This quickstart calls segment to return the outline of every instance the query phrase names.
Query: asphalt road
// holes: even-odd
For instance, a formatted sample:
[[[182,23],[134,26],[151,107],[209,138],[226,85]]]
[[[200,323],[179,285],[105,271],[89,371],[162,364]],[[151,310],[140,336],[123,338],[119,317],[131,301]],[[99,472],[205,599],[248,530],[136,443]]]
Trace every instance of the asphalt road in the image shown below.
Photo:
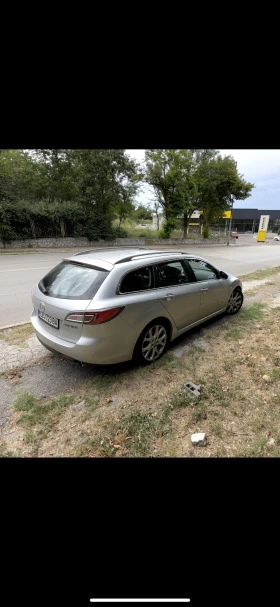
[[[31,295],[31,289],[41,278],[63,258],[72,255],[69,251],[63,252],[59,251],[19,254],[0,254],[0,328],[7,325],[28,321],[32,310]],[[238,275],[242,275],[259,269],[280,266],[280,243],[269,240],[264,243],[258,243],[250,236],[239,237],[238,242],[227,247],[226,245],[204,246],[176,247],[204,257],[220,269]]]

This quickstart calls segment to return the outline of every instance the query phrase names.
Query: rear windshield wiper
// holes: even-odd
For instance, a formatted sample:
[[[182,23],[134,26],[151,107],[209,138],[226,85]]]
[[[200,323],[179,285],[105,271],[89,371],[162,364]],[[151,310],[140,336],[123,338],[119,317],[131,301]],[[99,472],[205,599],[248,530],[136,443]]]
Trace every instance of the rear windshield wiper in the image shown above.
[[[47,294],[48,290],[46,289],[42,280],[39,283],[39,287],[41,291],[45,294]]]

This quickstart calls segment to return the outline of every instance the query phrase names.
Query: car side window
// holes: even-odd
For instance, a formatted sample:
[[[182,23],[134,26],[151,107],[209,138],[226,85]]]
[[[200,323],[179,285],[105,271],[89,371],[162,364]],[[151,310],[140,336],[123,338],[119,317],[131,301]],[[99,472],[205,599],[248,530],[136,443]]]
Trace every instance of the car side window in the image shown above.
[[[157,264],[155,267],[156,283],[156,287],[162,287],[180,285],[185,284],[189,282],[187,274],[183,265],[181,261],[174,261],[170,262]]]
[[[149,267],[139,268],[136,270],[125,275],[122,280],[120,286],[119,293],[128,293],[137,291],[141,291],[153,288],[153,277],[152,266],[147,266]]]
[[[190,266],[193,271],[194,274],[197,281],[202,281],[211,280],[219,278],[219,277],[216,270],[210,264],[205,261],[196,259],[189,259],[185,262]]]

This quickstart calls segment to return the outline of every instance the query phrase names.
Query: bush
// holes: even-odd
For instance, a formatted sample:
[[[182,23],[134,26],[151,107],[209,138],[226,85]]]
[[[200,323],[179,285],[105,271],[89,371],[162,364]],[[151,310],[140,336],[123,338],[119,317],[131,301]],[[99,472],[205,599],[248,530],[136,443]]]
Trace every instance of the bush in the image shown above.
[[[115,227],[117,228],[112,228],[112,232],[113,236],[111,237],[116,238],[126,238],[128,237],[128,233],[127,230],[124,229],[119,227]]]
[[[8,243],[12,241],[17,239],[17,235],[16,233],[10,225],[6,224],[2,224],[1,226],[0,224],[0,239],[1,239],[3,243]]]
[[[209,238],[211,233],[211,229],[208,225],[204,225],[202,231],[203,238],[207,239],[208,238]]]

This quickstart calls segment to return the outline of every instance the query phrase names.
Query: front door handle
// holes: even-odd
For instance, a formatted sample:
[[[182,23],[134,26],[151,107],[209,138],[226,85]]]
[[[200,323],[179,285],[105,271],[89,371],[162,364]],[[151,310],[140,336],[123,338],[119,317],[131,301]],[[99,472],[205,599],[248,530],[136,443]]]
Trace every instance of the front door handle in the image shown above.
[[[202,288],[201,291],[208,291],[208,288]]]
[[[175,296],[171,293],[168,293],[167,295],[163,297],[164,300],[168,300],[168,301],[173,299],[174,297]]]

